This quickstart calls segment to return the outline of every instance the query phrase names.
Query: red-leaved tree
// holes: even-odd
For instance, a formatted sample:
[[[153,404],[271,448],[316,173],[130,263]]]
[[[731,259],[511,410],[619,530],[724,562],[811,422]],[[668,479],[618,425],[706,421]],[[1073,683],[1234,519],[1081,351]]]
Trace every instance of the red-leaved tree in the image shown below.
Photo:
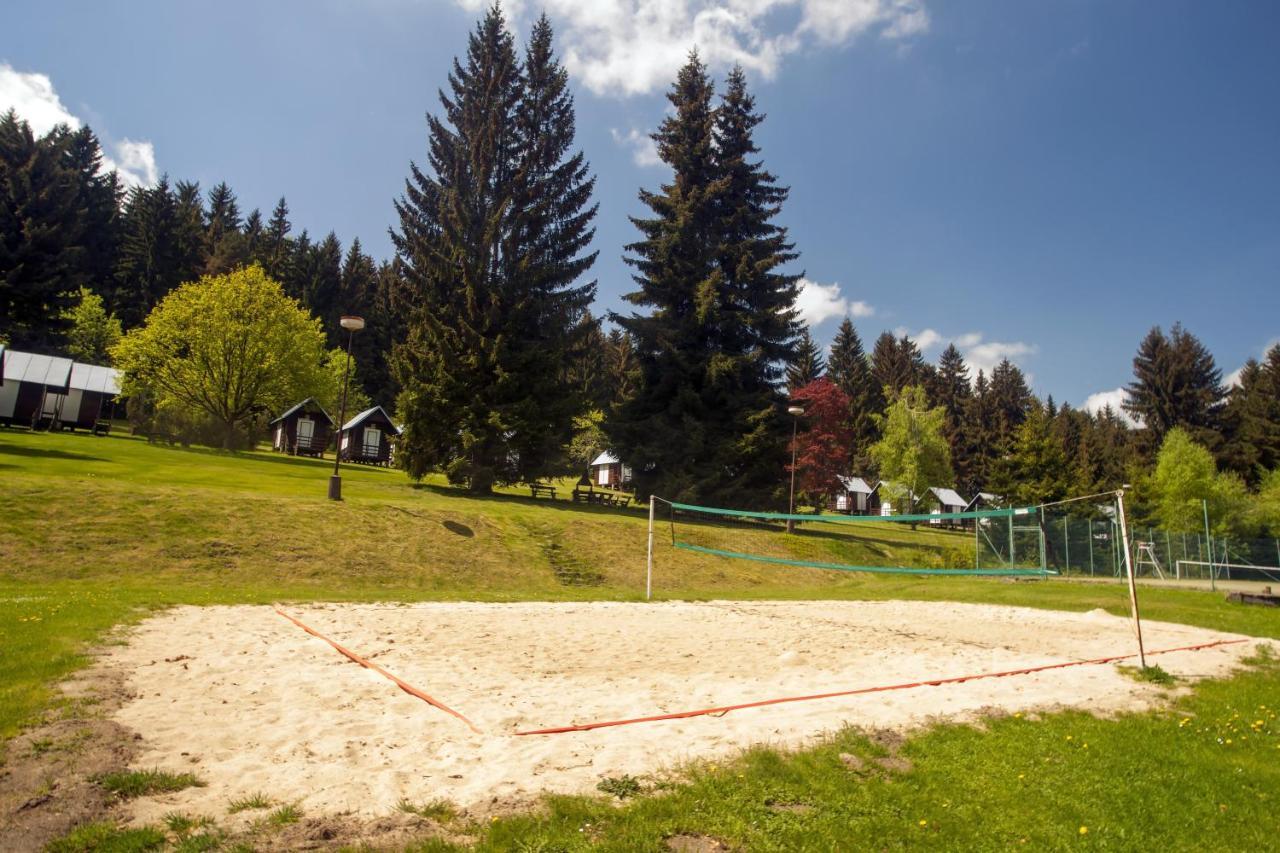
[[[792,394],[793,403],[804,408],[805,412],[800,421],[796,445],[796,488],[799,493],[806,495],[812,505],[819,507],[841,487],[838,478],[850,474],[849,468],[854,437],[850,424],[850,398],[832,380],[822,377],[803,386]]]

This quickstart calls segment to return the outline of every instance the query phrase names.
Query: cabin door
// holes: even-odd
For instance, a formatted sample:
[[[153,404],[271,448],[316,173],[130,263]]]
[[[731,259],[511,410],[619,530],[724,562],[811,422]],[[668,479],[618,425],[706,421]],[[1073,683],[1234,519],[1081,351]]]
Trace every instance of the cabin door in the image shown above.
[[[599,469],[598,476],[598,485],[603,486],[610,486],[610,466],[606,465],[602,465]]]
[[[379,428],[375,427],[366,427],[363,436],[363,456],[378,456],[381,444],[381,432]]]
[[[310,450],[312,438],[314,433],[314,422],[308,418],[306,419],[300,419],[297,423],[297,447],[302,450]]]

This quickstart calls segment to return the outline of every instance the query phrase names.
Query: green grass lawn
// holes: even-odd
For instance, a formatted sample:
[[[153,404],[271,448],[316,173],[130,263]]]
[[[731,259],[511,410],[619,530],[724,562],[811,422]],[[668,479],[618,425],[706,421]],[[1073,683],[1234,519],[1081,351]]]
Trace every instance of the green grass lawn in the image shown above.
[[[343,503],[325,499],[329,462],[245,453],[151,446],[137,439],[0,430],[0,739],[9,737],[55,702],[57,682],[85,662],[84,652],[110,629],[170,604],[263,603],[286,600],[521,600],[640,599],[644,590],[646,513],[531,499],[517,488],[485,499],[464,496],[436,481],[412,485],[400,471],[345,467]],[[481,846],[508,850],[517,836],[537,850],[612,844],[617,849],[658,849],[664,836],[682,832],[709,834],[752,849],[917,846],[979,847],[1100,845],[1122,848],[1225,849],[1274,844],[1275,804],[1267,792],[1280,790],[1280,756],[1273,728],[1226,748],[1214,739],[1267,706],[1280,706],[1280,670],[1266,663],[1250,674],[1198,688],[1178,714],[1147,714],[1107,722],[1076,714],[991,722],[988,731],[944,726],[912,738],[899,750],[912,764],[910,772],[873,771],[877,745],[855,733],[843,733],[828,746],[790,756],[760,751],[718,769],[702,768],[687,785],[643,795],[619,808],[598,798],[555,798],[542,816],[507,819],[483,828]],[[655,561],[655,598],[907,599],[987,602],[1069,610],[1127,611],[1126,592],[1120,585],[946,577],[869,576],[728,560],[675,550],[661,534]],[[1280,612],[1228,605],[1221,596],[1184,589],[1143,589],[1144,617],[1280,638]],[[875,556],[922,564],[964,535],[881,523],[868,530]],[[742,549],[778,548],[776,535],[757,533]],[[1248,834],[1251,820],[1272,828],[1269,835]],[[873,770],[851,770],[841,752]]]

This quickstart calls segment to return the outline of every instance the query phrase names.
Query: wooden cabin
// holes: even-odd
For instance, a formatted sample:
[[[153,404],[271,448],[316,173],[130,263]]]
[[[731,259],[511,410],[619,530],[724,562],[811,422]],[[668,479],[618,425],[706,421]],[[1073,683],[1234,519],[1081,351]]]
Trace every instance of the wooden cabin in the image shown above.
[[[334,423],[329,415],[314,398],[307,398],[291,408],[270,423],[274,450],[294,455],[322,457],[332,438]]]
[[[983,492],[978,492],[967,504],[964,511],[971,512],[1000,507],[1001,501],[999,497],[991,493]]]
[[[916,514],[921,498],[908,490],[902,497],[895,499],[889,497],[893,492],[901,491],[901,486],[897,487],[888,481],[881,480],[874,487],[875,500],[879,507],[878,515],[886,517],[898,514]]]
[[[964,499],[952,489],[940,487],[930,487],[925,494],[922,504],[928,507],[930,513],[934,515],[954,514],[964,512],[969,502]],[[954,519],[934,519],[929,522],[935,525],[941,525],[954,527],[962,525],[962,521]]]
[[[392,439],[400,435],[400,430],[380,406],[375,406],[358,414],[344,424],[339,432],[340,457],[344,461],[389,466],[392,458]]]
[[[590,463],[588,476],[591,486],[616,490],[630,489],[632,480],[631,467],[623,463],[610,451],[605,451],[600,454]]]
[[[871,486],[863,478],[851,477],[840,477],[841,490],[835,494],[832,504],[834,511],[852,515],[877,515],[880,511],[880,502],[878,486]]]
[[[110,367],[78,363],[65,358],[8,350],[3,356],[3,381],[0,385],[0,423],[8,425],[16,424],[33,428],[94,430],[102,419],[104,409],[113,403],[120,390],[118,372]]]

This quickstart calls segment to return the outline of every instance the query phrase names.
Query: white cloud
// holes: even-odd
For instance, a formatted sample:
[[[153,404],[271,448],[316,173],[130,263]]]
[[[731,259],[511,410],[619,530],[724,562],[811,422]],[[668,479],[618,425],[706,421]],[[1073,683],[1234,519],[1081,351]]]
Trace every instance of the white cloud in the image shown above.
[[[648,133],[641,132],[633,128],[628,133],[623,133],[614,128],[610,131],[614,141],[617,145],[632,148],[632,159],[637,166],[643,167],[660,166],[662,162],[657,150],[656,144]]]
[[[1109,406],[1130,428],[1140,426],[1139,422],[1124,409],[1122,404],[1128,399],[1128,394],[1122,386],[1111,390],[1096,392],[1087,397],[1080,408],[1095,415],[1099,413]]]
[[[866,317],[874,315],[874,308],[865,302],[850,300],[842,296],[839,283],[821,284],[802,277],[798,284],[799,288],[796,304],[801,320],[812,328],[831,318],[845,316]]]
[[[901,41],[927,32],[930,18],[922,0],[545,0],[541,5],[557,24],[565,64],[570,73],[596,94],[634,95],[655,92],[668,86],[694,46],[707,64],[720,68],[736,63],[772,79],[785,56],[816,46],[839,47],[872,30],[883,39]],[[519,21],[526,5],[522,0],[503,4],[512,20]],[[479,13],[491,0],[455,0],[464,8]],[[784,20],[797,20],[797,24],[786,26]]]
[[[42,136],[61,123],[74,130],[81,128],[84,123],[63,105],[49,76],[34,72],[19,72],[6,63],[0,63],[0,114],[13,108],[21,118],[29,123],[34,134]],[[127,187],[152,185],[159,179],[153,144],[149,142],[126,139],[110,142],[98,134],[103,148],[103,171],[116,170],[123,184]]]
[[[972,371],[981,370],[989,376],[994,368],[1002,361],[1007,359],[1023,368],[1022,361],[1028,356],[1035,355],[1039,351],[1036,345],[1023,342],[984,341],[968,348],[961,348],[965,358]]]
[[[1228,389],[1236,387],[1240,384],[1242,374],[1244,369],[1244,364],[1239,367],[1225,376],[1224,381]],[[1262,347],[1258,355],[1259,360],[1265,359],[1269,351],[1273,348],[1280,345],[1280,338],[1273,338]]]
[[[1025,369],[1022,360],[1039,352],[1036,345],[1019,341],[1009,342],[985,340],[985,335],[980,332],[969,332],[954,336],[947,336],[929,327],[913,334],[907,327],[899,326],[894,331],[895,336],[909,336],[924,354],[939,349],[948,344],[954,344],[961,352],[974,376],[979,369],[988,375],[1002,360],[1007,359]]]

